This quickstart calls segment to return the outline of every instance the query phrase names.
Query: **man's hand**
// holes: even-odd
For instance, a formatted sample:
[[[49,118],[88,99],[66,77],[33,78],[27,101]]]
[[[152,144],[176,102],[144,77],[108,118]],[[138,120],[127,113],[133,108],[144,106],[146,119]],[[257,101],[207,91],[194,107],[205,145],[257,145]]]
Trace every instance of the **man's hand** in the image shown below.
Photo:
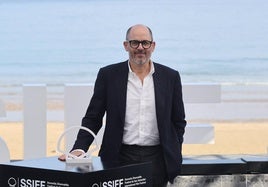
[[[73,150],[71,153],[72,155],[79,156],[85,153],[84,152],[83,150]],[[64,155],[60,155],[58,158],[58,160],[62,161],[66,161],[66,154],[62,154]]]

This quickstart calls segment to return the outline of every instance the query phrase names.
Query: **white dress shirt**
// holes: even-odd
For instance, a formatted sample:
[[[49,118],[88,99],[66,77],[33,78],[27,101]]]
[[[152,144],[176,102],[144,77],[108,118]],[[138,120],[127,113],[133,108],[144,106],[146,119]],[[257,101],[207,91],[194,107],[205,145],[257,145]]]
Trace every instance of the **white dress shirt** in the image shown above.
[[[135,73],[131,69],[129,64],[129,71],[127,88],[126,111],[124,130],[123,139],[123,144],[132,145],[148,146],[155,145],[159,145],[159,133],[158,129],[156,116],[155,101],[154,84],[153,80],[154,66],[152,61],[151,63],[151,68],[149,74],[144,78],[143,83]]]

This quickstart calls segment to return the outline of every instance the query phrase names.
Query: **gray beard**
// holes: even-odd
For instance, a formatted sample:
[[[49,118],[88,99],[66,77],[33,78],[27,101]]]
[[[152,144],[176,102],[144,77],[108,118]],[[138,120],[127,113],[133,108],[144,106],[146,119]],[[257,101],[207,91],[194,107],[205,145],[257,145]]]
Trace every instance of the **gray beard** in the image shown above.
[[[142,65],[146,63],[147,62],[145,62],[141,60],[139,61],[133,61],[138,65]]]

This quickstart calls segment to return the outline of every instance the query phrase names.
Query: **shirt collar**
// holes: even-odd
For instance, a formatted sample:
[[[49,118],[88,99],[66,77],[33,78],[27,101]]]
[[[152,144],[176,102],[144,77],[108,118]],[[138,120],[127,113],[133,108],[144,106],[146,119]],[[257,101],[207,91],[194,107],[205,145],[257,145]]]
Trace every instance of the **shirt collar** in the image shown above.
[[[150,61],[151,65],[150,67],[150,71],[148,75],[152,75],[155,71],[154,65],[153,61]],[[130,73],[135,74],[132,70],[130,66],[130,62],[128,60],[128,65],[129,71]]]

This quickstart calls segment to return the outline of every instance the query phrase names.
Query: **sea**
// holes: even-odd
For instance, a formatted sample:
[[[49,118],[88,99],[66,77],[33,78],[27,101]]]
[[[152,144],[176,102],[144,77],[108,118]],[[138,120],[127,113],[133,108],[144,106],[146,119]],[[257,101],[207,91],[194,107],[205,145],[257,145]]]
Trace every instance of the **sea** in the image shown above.
[[[152,56],[153,61],[166,65],[179,71],[183,83],[198,83],[203,82],[238,85],[250,84],[257,85],[268,85],[268,1],[264,0],[0,0],[0,93],[8,93],[12,89],[27,83],[41,83],[56,87],[68,83],[94,83],[99,68],[110,64],[127,60],[129,54],[122,48],[126,30],[132,25],[139,23],[149,26],[153,32],[156,48]]]

